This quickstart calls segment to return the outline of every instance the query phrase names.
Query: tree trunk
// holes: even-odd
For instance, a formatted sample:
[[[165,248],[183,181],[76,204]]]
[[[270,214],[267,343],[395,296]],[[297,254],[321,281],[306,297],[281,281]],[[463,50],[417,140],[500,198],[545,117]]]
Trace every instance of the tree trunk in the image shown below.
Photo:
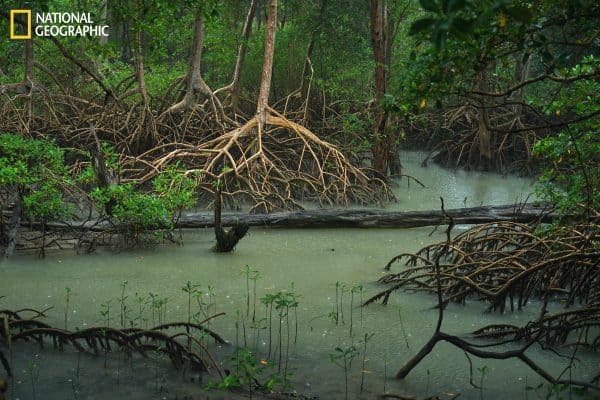
[[[530,55],[529,51],[523,53],[517,52],[515,55],[515,60],[514,83],[521,83],[528,79],[529,74],[530,60]],[[516,93],[515,100],[520,103],[523,102],[525,86],[522,86]],[[518,116],[522,113],[522,105],[518,103],[515,107],[515,115]]]
[[[203,89],[201,73],[201,59],[204,36],[204,16],[200,11],[195,19],[194,26],[194,39],[191,52],[187,77],[187,82],[186,91],[183,99],[179,102],[171,106],[167,111],[171,113],[187,110],[192,107],[195,102],[195,91]]]
[[[25,42],[25,47],[24,64],[25,68],[24,75],[24,81],[29,82],[33,81],[34,77],[34,58],[33,43],[33,39],[26,39]]]
[[[301,83],[299,91],[300,93],[300,99],[303,101],[308,101],[308,95],[312,67],[311,64],[311,60],[310,60],[315,41],[314,36],[312,36],[307,47],[305,59],[302,72],[301,79]]]
[[[215,244],[214,249],[215,252],[231,252],[239,241],[245,236],[249,228],[248,224],[242,223],[235,223],[229,231],[224,231],[221,216],[222,208],[221,187],[220,185],[215,189],[214,212],[214,230],[217,243]]]
[[[373,151],[373,168],[383,176],[387,175],[388,171],[393,175],[400,174],[400,164],[397,158],[396,139],[395,134],[389,125],[390,119],[389,113],[382,107],[382,101],[387,89],[391,59],[391,31],[389,21],[389,12],[385,4],[384,0],[370,0],[370,8],[371,42],[374,54],[375,66],[375,96],[377,111],[376,123],[374,129],[375,143]]]
[[[478,112],[478,130],[477,132],[480,158],[479,162],[481,167],[488,168],[490,167],[492,157],[491,144],[491,133],[489,129],[488,113],[487,108],[488,101],[487,101],[486,96],[481,96],[481,100]],[[483,70],[477,75],[479,91],[484,92],[489,90],[485,70]]]
[[[455,224],[472,224],[507,221],[524,222],[539,222],[548,223],[560,217],[556,214],[550,211],[547,206],[535,206],[528,204],[521,206],[510,205],[473,207],[469,208],[447,209],[445,214],[439,210],[432,210],[397,212],[372,209],[325,209],[258,214],[230,213],[222,214],[220,210],[220,198],[215,196],[215,214],[205,213],[183,213],[175,223],[175,228],[207,228],[217,226],[235,226],[241,224],[251,226],[277,228],[307,228],[311,229],[322,228],[410,228],[448,224],[448,215],[453,219]],[[86,230],[102,232],[118,229],[118,224],[114,223],[94,221],[82,222],[68,221],[47,223],[48,228],[62,230]],[[217,237],[222,233],[214,232]]]
[[[102,4],[101,17],[101,22],[106,25],[108,24],[109,15],[108,4],[108,0],[104,0]],[[99,43],[101,46],[105,46],[108,42],[108,36],[100,36],[99,39]]]
[[[277,0],[269,0],[268,7],[267,29],[265,37],[264,53],[264,57],[261,80],[260,89],[257,104],[257,112],[259,123],[259,130],[263,127],[266,122],[268,102],[271,84],[274,52],[276,28],[277,28]]]
[[[247,43],[250,36],[252,23],[257,7],[257,0],[251,0],[251,1],[243,28],[241,41],[238,49],[236,63],[234,70],[231,86],[230,99],[230,105],[235,112],[238,106],[240,91],[241,76],[247,50]]]
[[[94,127],[92,127],[92,131],[96,145],[96,149],[91,151],[93,159],[92,166],[95,174],[98,187],[104,189],[108,189],[109,187],[118,185],[118,180],[113,171],[109,171],[107,166],[102,148]],[[116,199],[112,198],[105,204],[105,211],[108,216],[113,216],[113,207],[117,204]]]
[[[145,80],[144,62],[142,46],[142,29],[138,22],[135,29],[134,51],[135,65],[135,74],[137,82],[139,94],[141,95],[144,108],[148,107],[149,102],[147,88]]]

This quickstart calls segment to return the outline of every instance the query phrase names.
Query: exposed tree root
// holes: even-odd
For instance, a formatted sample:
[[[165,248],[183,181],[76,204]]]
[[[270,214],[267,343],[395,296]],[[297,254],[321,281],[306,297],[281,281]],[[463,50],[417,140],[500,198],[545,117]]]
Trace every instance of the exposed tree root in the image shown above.
[[[444,293],[449,287],[448,281],[452,282],[453,275],[448,274],[448,268],[439,264],[442,258],[456,258],[458,254],[459,261],[472,256],[461,250],[461,243],[454,243],[450,236],[454,221],[451,216],[446,214],[449,221],[448,229],[446,231],[446,240],[435,249],[433,257],[425,260],[431,263],[433,286],[437,296],[438,318],[436,326],[432,336],[423,346],[396,374],[396,378],[403,379],[433,350],[437,343],[443,341],[451,344],[469,354],[479,357],[499,360],[518,359],[543,378],[552,384],[572,385],[587,389],[600,390],[600,386],[592,380],[588,382],[562,378],[562,374],[557,377],[553,376],[527,354],[527,350],[536,344],[543,344],[542,339],[548,331],[544,330],[548,321],[545,317],[548,300],[554,288],[549,285],[545,285],[545,291],[540,294],[544,301],[538,320],[534,324],[538,327],[523,345],[516,349],[506,350],[504,346],[512,340],[481,344],[469,342],[457,336],[448,334],[442,331],[442,326],[444,318]],[[522,237],[509,236],[507,240],[493,240],[488,243],[474,243],[473,247],[479,247],[481,252],[503,252],[518,253],[520,246],[514,249],[515,244],[524,241]],[[576,346],[571,357],[568,368],[573,367],[578,346]],[[552,244],[548,243],[545,247],[545,251],[551,251]],[[461,242],[469,233],[458,236]],[[491,327],[485,327],[483,332],[489,332]],[[445,212],[442,198],[442,212]],[[472,282],[468,277],[469,285],[472,286]],[[510,246],[513,250],[509,251]],[[597,255],[594,259],[598,259]]]
[[[600,335],[597,330],[600,326],[600,304],[596,303],[572,310],[550,315],[543,316],[540,320],[532,321],[523,326],[518,326],[503,324],[488,325],[473,332],[476,338],[493,339],[505,339],[509,341],[518,341],[523,340],[528,341],[535,337],[546,346],[566,345],[575,346],[584,346],[593,351],[600,351]],[[568,342],[576,337],[580,338],[572,342]]]
[[[0,327],[0,344],[10,348],[18,341],[33,341],[43,347],[46,339],[51,339],[53,346],[62,351],[65,345],[71,345],[78,351],[97,355],[101,352],[105,353],[117,348],[130,357],[133,353],[138,353],[145,357],[150,352],[158,353],[168,357],[177,369],[188,366],[197,370],[207,372],[213,368],[223,377],[222,371],[207,348],[189,332],[196,331],[210,335],[217,343],[225,344],[225,340],[215,332],[203,326],[205,322],[224,313],[217,314],[198,324],[184,322],[164,324],[148,330],[135,328],[119,329],[108,327],[97,327],[80,330],[74,332],[63,329],[54,328],[36,319],[23,319],[20,314],[24,310],[18,311],[2,310],[3,323]],[[176,339],[182,336],[190,339],[196,346],[186,346]],[[11,371],[5,356],[0,350],[0,358],[9,376]],[[170,329],[182,329],[186,330],[171,335],[165,332]],[[33,310],[39,316],[44,313]]]
[[[135,159],[141,170],[141,182],[151,179],[165,166],[176,161],[182,161],[187,165],[193,165],[198,167],[188,169],[187,174],[198,171],[208,179],[204,190],[212,191],[209,184],[218,179],[224,180],[224,194],[243,197],[252,201],[255,209],[270,210],[278,208],[301,208],[297,200],[310,200],[325,204],[345,204],[349,202],[368,203],[375,201],[382,202],[390,200],[393,196],[383,180],[368,178],[364,172],[352,165],[344,155],[333,145],[321,139],[305,127],[289,120],[269,107],[266,119],[266,130],[262,131],[257,114],[240,127],[197,145],[174,145],[174,149],[160,157],[153,151],[147,152]]]
[[[212,201],[214,179],[223,179],[224,201],[247,201],[255,210],[294,209],[301,208],[300,201],[314,201],[320,204],[383,203],[394,198],[384,179],[372,176],[355,166],[355,157],[350,158],[342,153],[335,145],[324,140],[311,131],[268,107],[264,130],[259,128],[259,117],[255,116],[241,125],[223,117],[221,105],[212,103],[213,96],[184,113],[158,113],[143,105],[121,106],[115,103],[105,105],[61,94],[40,93],[37,98],[40,113],[30,117],[19,101],[5,97],[5,101],[0,103],[0,112],[8,116],[0,121],[0,130],[10,132],[26,132],[29,136],[54,138],[61,146],[91,151],[97,148],[95,135],[101,141],[110,143],[120,154],[120,182],[134,182],[142,184],[158,174],[161,170],[178,161],[187,173],[201,172],[201,186],[208,202]],[[73,163],[73,172],[80,171],[87,162],[83,157]]]
[[[409,142],[413,142],[432,149],[426,160],[430,159],[450,167],[461,167],[477,169],[488,169],[505,172],[527,172],[531,175],[535,170],[535,161],[531,152],[535,141],[547,134],[547,130],[538,127],[548,122],[536,110],[528,106],[519,107],[520,112],[516,114],[514,104],[494,106],[486,109],[488,125],[482,126],[479,116],[484,110],[473,105],[464,105],[450,108],[439,114],[429,114],[426,119],[413,124],[407,128]],[[490,140],[487,147],[491,153],[482,152],[480,138],[481,130],[486,130],[486,140]]]
[[[387,270],[396,262],[404,262],[408,267],[402,272],[385,275],[379,281],[390,287],[366,301],[366,304],[382,299],[385,304],[393,291],[403,289],[436,292],[435,260],[439,259],[442,286],[443,304],[450,302],[464,303],[470,297],[487,301],[490,309],[504,311],[507,303],[512,309],[524,307],[531,298],[538,297],[549,291],[568,306],[575,304],[592,304],[600,301],[600,252],[598,248],[597,228],[591,224],[560,228],[552,231],[536,233],[531,226],[510,222],[478,225],[458,235],[451,244],[441,243],[426,246],[414,254],[399,254],[386,265]]]

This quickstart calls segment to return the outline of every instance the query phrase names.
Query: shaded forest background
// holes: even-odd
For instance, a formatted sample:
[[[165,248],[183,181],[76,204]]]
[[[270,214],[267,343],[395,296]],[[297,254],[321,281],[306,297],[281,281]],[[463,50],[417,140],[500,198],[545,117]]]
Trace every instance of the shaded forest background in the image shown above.
[[[42,1],[2,4],[3,15],[16,6],[42,11],[91,12],[95,23],[110,25],[110,37],[41,38],[1,41],[0,57],[1,130],[29,138],[49,138],[66,151],[68,174],[101,192],[94,200],[109,213],[127,195],[113,191],[148,189],[159,176],[195,181],[188,186],[212,199],[215,185],[220,186],[228,204],[250,203],[256,211],[301,207],[302,200],[321,204],[384,203],[394,198],[388,188],[389,177],[401,176],[400,146],[432,150],[424,164],[431,160],[450,166],[530,174],[542,173],[539,192],[564,209],[598,209],[598,113],[598,5],[591,1],[536,1],[532,2],[444,0],[398,1],[293,0],[215,1],[131,1],[123,2],[101,1]],[[2,19],[2,30],[8,30],[8,19]]]

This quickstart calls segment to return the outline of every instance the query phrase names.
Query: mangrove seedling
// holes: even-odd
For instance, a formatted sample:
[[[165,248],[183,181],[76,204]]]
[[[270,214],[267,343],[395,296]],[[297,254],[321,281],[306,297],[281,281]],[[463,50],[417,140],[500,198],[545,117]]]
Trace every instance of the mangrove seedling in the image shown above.
[[[255,270],[256,271],[253,271],[249,279],[253,281],[253,304],[252,321],[254,322],[256,318],[256,310],[257,290],[257,282],[259,278],[260,280],[260,272]]]
[[[336,293],[335,300],[335,318],[332,314],[331,317],[334,320],[337,326],[339,322],[340,309],[338,300],[339,298],[339,293],[341,285],[341,282],[337,281],[336,280],[335,287],[335,295]]]
[[[186,285],[181,288],[182,291],[187,294],[188,299],[187,320],[188,323],[191,323],[192,317],[191,306],[192,296],[198,291],[195,289],[201,285],[193,284],[188,280],[186,284]]]
[[[64,322],[64,329],[67,330],[68,328],[68,322],[69,306],[70,298],[72,291],[69,287],[65,287],[65,303]]]
[[[350,290],[350,323],[349,336],[352,337],[353,335],[353,320],[354,300],[354,294],[363,290],[361,285],[354,285]],[[362,307],[361,309],[361,315],[362,313]],[[361,320],[362,322],[362,317]]]
[[[281,291],[277,293],[275,300],[275,307],[278,312],[279,320],[279,359],[278,372],[280,372],[282,363],[282,355],[283,351],[282,344],[282,329],[283,319],[285,319],[286,327],[286,351],[284,369],[284,380],[287,380],[287,373],[289,358],[290,336],[290,330],[289,315],[290,309],[296,309],[298,305],[297,297],[293,291],[293,283],[292,283],[289,291]],[[296,332],[297,330],[297,324],[296,326]]]
[[[330,361],[338,366],[343,369],[344,373],[345,381],[345,400],[348,400],[348,380],[349,374],[351,370],[352,361],[359,353],[355,346],[353,345],[346,348],[336,347],[333,352],[329,354]]]
[[[27,370],[29,373],[32,392],[32,399],[35,400],[36,398],[36,384],[38,380],[40,371],[36,363],[30,360],[27,364]]]
[[[361,376],[361,380],[360,391],[362,394],[364,387],[364,382],[365,374],[369,372],[366,368],[366,362],[369,360],[366,358],[367,350],[367,343],[373,338],[374,334],[374,333],[369,334],[365,333],[363,337],[360,341],[360,342],[363,346],[362,359]]]
[[[187,293],[188,301],[187,314],[187,321],[189,325],[192,320],[192,314],[191,307],[192,295],[194,295],[197,290],[195,289],[201,285],[193,284],[188,280],[185,286],[180,289],[185,293]],[[189,334],[189,327],[186,327],[186,331],[188,335],[188,347],[191,351],[191,337]]]
[[[480,400],[483,400],[483,397],[484,385],[483,385],[485,377],[489,371],[489,369],[487,365],[483,365],[485,366],[479,367],[477,369],[480,374],[480,383],[479,387],[480,391]]]
[[[108,300],[106,303],[102,303],[101,306],[100,316],[104,317],[105,325],[107,328],[110,327],[110,322],[111,318],[110,317],[110,307],[112,300]]]
[[[268,329],[269,333],[268,338],[269,338],[268,353],[267,358],[271,358],[272,342],[272,319],[273,303],[275,299],[275,295],[267,293],[265,296],[260,299],[265,307],[265,312],[268,323]]]
[[[147,319],[143,318],[143,316],[145,308],[145,302],[146,300],[144,296],[139,295],[137,291],[134,296],[135,296],[135,299],[138,304],[138,314],[136,320],[138,321],[140,328],[142,325],[142,321],[146,321],[147,323]]]
[[[120,319],[121,327],[124,328],[126,327],[126,315],[127,311],[126,300],[129,296],[125,296],[126,288],[128,281],[126,280],[120,284],[122,290],[121,291],[121,296],[119,300],[120,306]]]

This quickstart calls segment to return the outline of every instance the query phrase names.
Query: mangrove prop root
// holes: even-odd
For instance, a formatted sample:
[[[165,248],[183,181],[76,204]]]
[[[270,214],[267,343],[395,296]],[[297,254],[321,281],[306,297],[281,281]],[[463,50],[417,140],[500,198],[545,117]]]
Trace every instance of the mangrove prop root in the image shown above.
[[[577,346],[585,346],[594,351],[600,350],[600,335],[594,334],[600,327],[600,302],[568,311],[544,316],[541,320],[532,321],[521,327],[508,324],[494,324],[485,326],[473,332],[475,338],[490,339],[504,339],[511,341],[530,340],[535,337],[546,346],[566,345]],[[582,333],[581,338],[572,343],[567,341],[575,337],[577,332]]]
[[[485,301],[489,304],[489,309],[504,312],[507,305],[513,310],[523,308],[531,298],[541,298],[547,291],[563,302],[565,306],[593,304],[600,302],[600,252],[598,248],[597,229],[591,224],[583,224],[559,228],[544,232],[536,232],[534,227],[516,222],[500,222],[478,225],[456,236],[450,245],[445,242],[425,246],[417,252],[400,254],[387,263],[387,271],[396,263],[403,263],[406,267],[398,273],[390,273],[380,278],[380,282],[389,287],[369,299],[364,304],[380,300],[387,302],[391,293],[400,289],[436,293],[435,260],[439,260],[441,288],[444,306],[449,302],[464,303],[469,297]]]
[[[119,155],[120,175],[117,182],[143,184],[168,167],[177,164],[180,170],[188,174],[197,174],[202,200],[212,201],[215,180],[222,179],[224,201],[245,201],[251,203],[255,210],[300,209],[302,201],[315,201],[321,204],[384,203],[394,198],[386,182],[357,167],[352,158],[342,153],[336,145],[328,142],[305,127],[289,119],[271,108],[267,109],[266,124],[262,125],[256,116],[240,123],[225,119],[208,104],[198,105],[187,112],[174,114],[153,110],[149,113],[146,106],[111,103],[106,104],[59,93],[42,93],[36,99],[40,112],[29,117],[20,106],[20,98],[0,98],[0,114],[5,115],[0,122],[0,131],[15,132],[28,136],[54,138],[62,147],[71,147],[88,152],[97,148],[96,137],[99,141],[110,143]],[[72,169],[73,174],[81,171],[90,161],[78,154]]]
[[[224,313],[215,314],[199,324],[180,322],[163,324],[150,329],[141,329],[135,328],[119,329],[107,327],[94,327],[76,331],[72,331],[54,328],[43,322],[36,319],[23,319],[19,312],[2,310],[3,322],[0,333],[0,345],[11,347],[16,341],[35,341],[43,348],[46,339],[50,339],[54,347],[62,351],[67,344],[79,351],[97,355],[101,352],[107,352],[117,347],[127,355],[137,353],[146,357],[148,352],[154,352],[168,357],[176,369],[189,366],[200,371],[209,371],[209,366],[213,367],[222,375],[219,367],[214,358],[207,348],[196,340],[192,340],[206,356],[208,361],[199,352],[181,343],[177,338],[184,336],[193,338],[189,332],[198,331],[211,336],[219,345],[227,342],[218,334],[201,324]],[[0,350],[0,360],[10,376],[10,367],[4,355]],[[179,329],[186,330],[172,335],[166,331]],[[43,315],[43,311],[27,310],[35,312],[37,316]]]
[[[445,304],[444,293],[448,286],[449,274],[444,271],[441,262],[442,258],[457,257],[459,261],[467,257],[472,257],[472,253],[466,254],[466,250],[458,252],[457,249],[461,249],[461,244],[451,240],[452,219],[450,221],[446,241],[436,247],[432,257],[424,258],[432,263],[431,268],[433,272],[432,283],[437,296],[438,318],[434,332],[431,337],[415,355],[405,363],[395,376],[399,379],[403,379],[432,351],[438,342],[443,341],[447,342],[462,350],[466,353],[480,358],[495,359],[501,360],[515,358],[521,361],[539,375],[552,384],[560,384],[573,385],[589,389],[600,390],[600,385],[593,382],[587,382],[554,377],[525,353],[534,344],[542,344],[542,339],[550,331],[543,328],[550,325],[552,321],[569,319],[566,315],[561,316],[547,317],[546,312],[548,301],[553,289],[546,285],[546,290],[542,295],[544,302],[538,320],[528,325],[538,327],[529,330],[529,336],[526,342],[516,349],[504,351],[492,349],[496,346],[503,346],[508,342],[504,341],[483,346],[469,342],[457,336],[451,335],[442,331]],[[498,243],[486,243],[483,247],[494,252],[498,251]],[[479,331],[480,335],[494,329],[487,327]],[[456,238],[463,241],[465,237],[470,237],[469,233],[460,235]],[[483,245],[475,243],[470,243],[471,249]],[[570,359],[570,364],[574,362],[577,348]],[[491,227],[487,227],[492,232],[496,232]],[[442,211],[444,211],[444,205],[442,199]],[[520,236],[522,242],[528,242]],[[571,317],[576,314],[570,313]]]

